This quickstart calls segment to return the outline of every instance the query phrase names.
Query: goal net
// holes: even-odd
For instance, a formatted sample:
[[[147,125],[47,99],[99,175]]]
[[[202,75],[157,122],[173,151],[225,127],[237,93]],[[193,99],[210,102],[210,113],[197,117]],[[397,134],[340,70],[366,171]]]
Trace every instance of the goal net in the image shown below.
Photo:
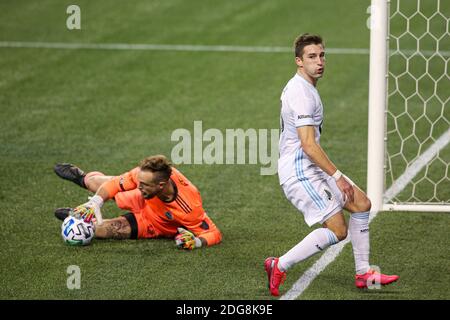
[[[383,43],[385,59],[384,65],[377,65],[384,73],[384,78],[379,77],[378,82],[384,81],[382,88],[374,89],[378,84],[371,80],[369,99],[375,99],[371,107],[376,110],[369,111],[369,130],[372,120],[371,115],[376,112],[384,113],[376,128],[384,133],[375,133],[372,122],[372,133],[369,131],[369,171],[371,154],[378,151],[384,156],[376,158],[384,164],[382,170],[383,181],[377,180],[381,187],[370,186],[374,181],[368,172],[368,188],[379,193],[374,197],[379,201],[378,210],[450,211],[450,74],[449,70],[450,50],[450,0],[372,0],[372,6],[372,20],[371,32],[371,46],[377,45],[372,37],[376,35]],[[372,145],[370,134],[377,135],[377,139],[382,141]],[[383,91],[382,98],[373,96],[373,90]],[[371,55],[378,52],[371,47]],[[371,56],[371,74],[372,70],[373,57]],[[383,24],[383,18],[385,27],[376,24]],[[370,150],[375,147],[379,150]],[[385,34],[384,40],[381,33]]]

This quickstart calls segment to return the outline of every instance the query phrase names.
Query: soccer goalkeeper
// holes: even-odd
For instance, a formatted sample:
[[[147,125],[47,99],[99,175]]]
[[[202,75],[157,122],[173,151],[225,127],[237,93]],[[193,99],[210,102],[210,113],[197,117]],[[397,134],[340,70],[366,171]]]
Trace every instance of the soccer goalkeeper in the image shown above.
[[[101,219],[101,208],[104,202],[113,198],[118,207],[129,212],[116,218],[97,221],[95,237],[105,239],[119,239],[168,238],[175,238],[176,244],[179,248],[191,250],[195,248],[210,246],[220,243],[223,238],[220,231],[206,213],[202,205],[202,201],[199,191],[187,178],[171,165],[167,158],[161,155],[147,157],[141,161],[140,165],[130,171],[119,176],[108,176],[96,171],[85,174],[80,168],[68,163],[57,164],[54,168],[55,173],[61,178],[71,181],[95,194],[88,202],[75,208],[60,208],[55,211],[55,216],[62,221],[70,214],[78,215],[89,221],[95,217]]]

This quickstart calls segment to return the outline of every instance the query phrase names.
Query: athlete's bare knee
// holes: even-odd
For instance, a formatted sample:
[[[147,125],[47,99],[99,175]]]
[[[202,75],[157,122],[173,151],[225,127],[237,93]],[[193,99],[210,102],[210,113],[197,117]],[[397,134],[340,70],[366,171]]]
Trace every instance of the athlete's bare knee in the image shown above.
[[[361,212],[363,212],[370,211],[371,207],[371,202],[370,200],[366,195],[360,202],[358,205],[360,213]]]
[[[342,212],[339,212],[324,222],[323,225],[324,227],[329,229],[330,230],[335,234],[339,241],[344,240],[347,236],[347,225],[344,216]]]
[[[358,190],[358,192],[354,194],[356,195],[354,202],[348,203],[346,204],[345,208],[352,213],[359,212],[363,212],[370,211],[371,207],[371,202],[369,198],[363,192]]]
[[[93,192],[97,192],[98,188],[105,182],[108,181],[114,177],[110,176],[105,176],[103,173],[99,172],[91,172],[86,175],[86,176],[84,180],[86,186],[89,191]]]
[[[369,198],[366,198],[366,204],[365,202],[366,208],[365,212],[366,211],[370,211],[371,209],[371,202]]]
[[[340,241],[341,241],[347,238],[347,234],[348,232],[347,227],[343,227],[333,231],[338,239]]]

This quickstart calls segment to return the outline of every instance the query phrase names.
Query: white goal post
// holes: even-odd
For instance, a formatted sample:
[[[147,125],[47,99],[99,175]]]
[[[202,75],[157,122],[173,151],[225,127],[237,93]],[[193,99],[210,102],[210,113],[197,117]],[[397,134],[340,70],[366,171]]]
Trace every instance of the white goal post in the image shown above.
[[[368,132],[367,193],[371,200],[373,211],[393,210],[408,211],[450,212],[450,78],[449,74],[450,42],[449,26],[450,22],[450,1],[444,0],[372,0],[370,11],[369,115]]]

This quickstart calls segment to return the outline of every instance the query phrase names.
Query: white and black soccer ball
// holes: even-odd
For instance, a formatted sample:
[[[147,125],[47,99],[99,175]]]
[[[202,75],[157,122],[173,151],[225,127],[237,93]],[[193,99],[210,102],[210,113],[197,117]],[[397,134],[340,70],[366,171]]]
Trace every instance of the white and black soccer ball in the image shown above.
[[[76,218],[72,216],[68,216],[62,223],[61,232],[62,237],[65,243],[76,246],[82,246],[90,244],[90,243],[94,237],[95,231],[95,225],[91,222],[87,223],[82,219]]]

